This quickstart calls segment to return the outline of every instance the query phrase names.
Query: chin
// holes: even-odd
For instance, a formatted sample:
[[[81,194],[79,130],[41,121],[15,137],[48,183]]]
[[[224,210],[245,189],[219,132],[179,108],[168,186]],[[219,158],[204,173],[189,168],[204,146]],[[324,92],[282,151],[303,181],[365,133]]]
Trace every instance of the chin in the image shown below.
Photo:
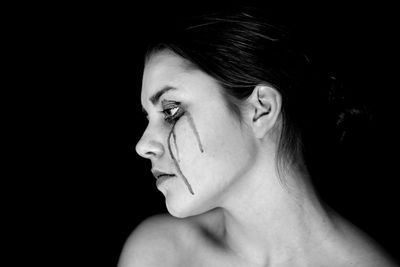
[[[195,197],[197,195],[191,196],[193,195],[183,198],[176,198],[167,195],[165,203],[169,214],[177,218],[185,218],[198,215],[206,212],[211,209],[209,209],[204,207],[205,206],[200,204],[204,201],[201,201]]]
[[[194,215],[196,215],[191,212],[187,210],[181,209],[171,206],[167,204],[167,209],[170,215],[177,218],[186,218]]]

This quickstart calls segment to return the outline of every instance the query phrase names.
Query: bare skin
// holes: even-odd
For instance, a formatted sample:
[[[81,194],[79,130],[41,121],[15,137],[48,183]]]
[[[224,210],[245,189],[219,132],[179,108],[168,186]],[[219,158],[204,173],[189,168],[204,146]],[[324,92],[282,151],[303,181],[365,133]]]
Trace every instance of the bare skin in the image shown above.
[[[311,249],[309,253],[312,257],[312,261],[302,258],[293,258],[280,263],[255,263],[244,258],[232,251],[224,240],[224,231],[223,214],[221,210],[216,209],[204,214],[183,219],[176,218],[167,214],[157,215],[149,218],[142,223],[126,244],[118,266],[122,267],[139,266],[182,266],[193,267],[198,266],[217,267],[242,267],[292,266],[325,267],[348,266],[361,266],[365,267],[374,266],[385,267],[396,266],[380,248],[364,234],[343,219],[338,219],[338,231],[335,242],[327,241],[321,247],[317,246]]]
[[[276,137],[280,130],[281,95],[273,88],[265,85],[256,86],[252,94],[243,106],[243,124],[239,124],[226,105],[217,82],[201,71],[186,68],[183,59],[167,51],[152,56],[145,66],[142,90],[142,105],[148,114],[149,124],[136,148],[139,155],[151,160],[153,168],[177,175],[157,187],[164,195],[169,215],[155,216],[144,221],[133,233],[126,244],[118,267],[145,266],[264,266],[309,266],[394,266],[376,244],[358,229],[325,206],[319,201],[309,180],[306,168],[293,168],[284,175],[284,185],[276,169]],[[167,86],[176,88],[163,95],[158,103],[148,101],[151,96]],[[176,107],[166,112],[171,116],[164,117],[160,110],[166,110],[166,105]],[[171,120],[172,114],[179,114],[179,119]]]

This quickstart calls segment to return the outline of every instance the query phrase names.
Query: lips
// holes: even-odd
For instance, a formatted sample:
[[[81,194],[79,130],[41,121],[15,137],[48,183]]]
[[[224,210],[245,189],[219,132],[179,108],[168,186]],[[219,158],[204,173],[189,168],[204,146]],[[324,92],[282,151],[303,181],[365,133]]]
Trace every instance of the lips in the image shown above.
[[[159,175],[156,179],[165,178],[163,177],[167,178],[165,177],[172,177],[176,175],[170,174],[161,174],[163,175]]]
[[[161,178],[164,178],[176,176],[173,174],[171,174],[163,172],[156,170],[152,170],[153,175],[157,180]]]

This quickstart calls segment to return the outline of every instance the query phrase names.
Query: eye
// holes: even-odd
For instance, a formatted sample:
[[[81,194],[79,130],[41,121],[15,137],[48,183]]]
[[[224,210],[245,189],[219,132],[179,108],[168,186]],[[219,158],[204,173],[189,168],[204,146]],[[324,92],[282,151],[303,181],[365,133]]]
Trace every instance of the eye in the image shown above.
[[[173,117],[179,109],[179,107],[176,107],[172,108],[163,110],[164,114],[168,116],[169,117]]]
[[[177,117],[176,115],[178,112],[179,111],[179,107],[173,107],[175,108],[171,108],[165,109],[162,111],[164,114],[165,115],[164,118],[165,121],[172,121]]]
[[[183,113],[182,109],[179,105],[175,104],[167,104],[169,105],[165,105],[163,110],[162,111],[163,115],[164,113],[164,120],[168,122],[169,123],[173,123],[173,122],[178,120],[179,118]]]

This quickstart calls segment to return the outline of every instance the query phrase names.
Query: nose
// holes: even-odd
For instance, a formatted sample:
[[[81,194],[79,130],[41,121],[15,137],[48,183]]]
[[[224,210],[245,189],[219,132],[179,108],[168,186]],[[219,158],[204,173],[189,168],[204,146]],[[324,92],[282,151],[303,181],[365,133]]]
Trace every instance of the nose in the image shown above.
[[[153,158],[158,158],[162,156],[164,152],[164,148],[162,142],[159,140],[157,138],[154,134],[150,132],[149,127],[148,127],[141,138],[136,145],[136,152],[142,157],[150,159]]]

